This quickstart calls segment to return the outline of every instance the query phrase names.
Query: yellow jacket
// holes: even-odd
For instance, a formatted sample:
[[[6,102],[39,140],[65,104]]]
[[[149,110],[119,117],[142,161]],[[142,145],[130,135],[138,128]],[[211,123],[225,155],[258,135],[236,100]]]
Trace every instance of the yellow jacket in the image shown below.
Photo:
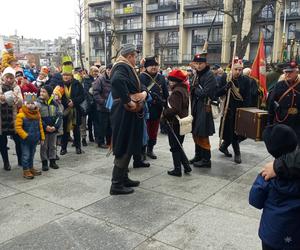
[[[44,131],[41,117],[39,112],[37,109],[32,111],[28,110],[27,106],[23,106],[20,110],[16,117],[15,124],[15,128],[16,132],[21,138],[23,140],[29,139],[31,141],[29,142],[37,143],[39,140],[44,141],[45,139],[45,135]],[[39,128],[40,136],[38,139],[36,131],[36,126],[33,126],[37,123],[34,124],[33,121],[37,121],[38,119],[39,123]]]

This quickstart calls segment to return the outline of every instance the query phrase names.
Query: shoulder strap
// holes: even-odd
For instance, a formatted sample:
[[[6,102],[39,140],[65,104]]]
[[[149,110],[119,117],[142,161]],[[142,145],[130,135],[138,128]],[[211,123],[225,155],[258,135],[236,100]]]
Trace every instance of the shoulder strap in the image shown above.
[[[151,75],[146,72],[142,72],[141,74],[144,74],[148,76],[151,80],[151,83],[147,88],[149,92],[153,87],[155,85],[157,85],[159,87],[160,91],[161,92],[162,92],[162,88],[161,88],[160,84],[157,83],[155,79],[157,75],[153,78]]]
[[[279,102],[293,89],[298,85],[300,81],[299,82],[299,78],[296,83],[295,83],[287,89],[279,99],[278,102]]]

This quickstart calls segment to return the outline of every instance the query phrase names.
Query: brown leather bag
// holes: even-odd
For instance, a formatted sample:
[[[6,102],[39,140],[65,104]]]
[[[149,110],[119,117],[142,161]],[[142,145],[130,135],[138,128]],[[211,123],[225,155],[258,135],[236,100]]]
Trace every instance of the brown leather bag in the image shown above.
[[[134,108],[130,107],[128,104],[124,104],[125,109],[128,111],[136,113],[141,111],[143,109],[144,105],[144,101],[141,101],[140,98],[140,93],[135,93],[137,94],[129,94],[130,99],[134,102],[136,103],[136,107]]]

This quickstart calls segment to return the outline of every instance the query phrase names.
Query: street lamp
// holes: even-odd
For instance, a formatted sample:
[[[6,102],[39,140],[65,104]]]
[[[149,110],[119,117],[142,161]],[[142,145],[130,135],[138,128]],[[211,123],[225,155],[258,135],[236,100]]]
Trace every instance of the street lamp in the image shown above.
[[[107,31],[106,22],[104,22],[98,19],[95,19],[96,22],[100,23],[104,23],[104,29],[103,27],[104,35],[104,61],[106,67],[107,64],[107,43],[106,45],[107,37]]]

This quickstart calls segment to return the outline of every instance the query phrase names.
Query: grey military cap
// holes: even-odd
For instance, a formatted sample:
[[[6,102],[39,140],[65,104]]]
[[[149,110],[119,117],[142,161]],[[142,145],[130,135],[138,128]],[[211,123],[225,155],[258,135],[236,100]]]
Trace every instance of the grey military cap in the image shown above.
[[[135,52],[140,53],[140,52],[136,47],[134,44],[131,44],[130,43],[122,45],[121,52],[120,52],[122,56],[126,55],[127,54]]]

